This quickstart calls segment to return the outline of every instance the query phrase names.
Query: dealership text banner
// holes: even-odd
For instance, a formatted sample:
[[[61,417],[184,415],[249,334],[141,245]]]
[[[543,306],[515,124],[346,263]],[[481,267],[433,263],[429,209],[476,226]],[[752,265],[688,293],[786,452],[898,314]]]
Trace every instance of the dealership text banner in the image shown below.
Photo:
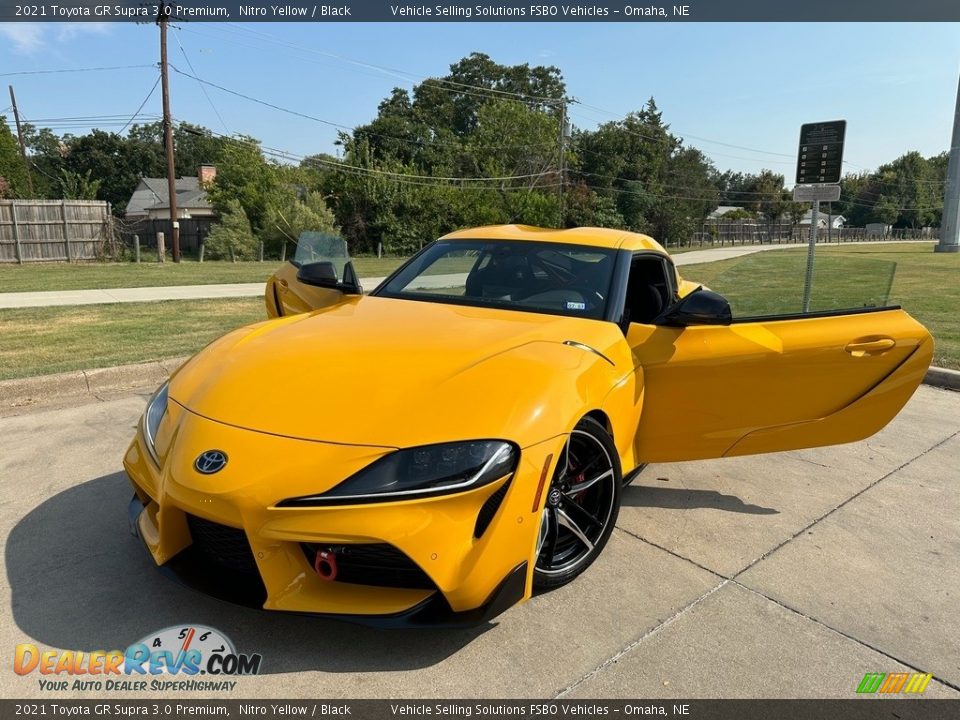
[[[797,3],[778,0],[681,0],[676,4],[647,4],[610,0],[575,3],[482,2],[402,2],[398,0],[359,0],[321,3],[296,1],[290,2],[225,1],[143,2],[126,1],[107,3],[82,0],[59,0],[55,2],[15,2],[0,0],[0,22],[152,22],[162,13],[175,22],[531,22],[730,22],[734,21],[827,22],[960,21],[960,0],[806,0]]]
[[[951,720],[956,717],[956,701],[952,700],[689,700],[621,700],[609,701],[575,700],[548,701],[538,700],[453,700],[435,701],[361,700],[232,700],[196,701],[177,699],[116,700],[105,697],[100,700],[48,700],[36,701],[0,700],[0,720],[11,718],[65,718],[80,717],[117,718],[235,718],[254,717],[258,720],[287,720],[291,717],[338,718],[361,720],[408,720],[462,718],[473,720],[528,720],[535,718],[570,720],[669,717],[685,720],[804,720],[811,718],[842,718],[846,720],[879,720],[894,717],[904,720]]]

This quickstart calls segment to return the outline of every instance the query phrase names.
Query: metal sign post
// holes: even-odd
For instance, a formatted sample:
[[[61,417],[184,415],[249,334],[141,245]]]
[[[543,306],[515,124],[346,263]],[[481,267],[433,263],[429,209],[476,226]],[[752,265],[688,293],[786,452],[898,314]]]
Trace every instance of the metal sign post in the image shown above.
[[[815,249],[818,231],[819,212],[820,200],[815,200],[813,204],[806,268],[803,299],[803,312],[807,314],[810,310]]]
[[[813,202],[803,297],[803,312],[807,314],[810,310],[815,253],[818,231],[820,201],[832,202],[839,199],[840,191],[839,183],[842,172],[842,162],[846,125],[846,120],[805,124],[801,126],[794,197],[794,202]]]

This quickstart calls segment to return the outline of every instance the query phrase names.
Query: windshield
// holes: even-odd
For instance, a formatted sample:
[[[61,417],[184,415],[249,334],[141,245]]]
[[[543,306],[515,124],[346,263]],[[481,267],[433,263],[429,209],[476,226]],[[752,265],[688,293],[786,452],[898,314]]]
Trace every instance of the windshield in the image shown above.
[[[603,319],[611,285],[615,255],[615,250],[568,244],[521,241],[478,241],[438,241],[413,259],[374,293],[379,296],[485,307],[495,307],[597,319]]]

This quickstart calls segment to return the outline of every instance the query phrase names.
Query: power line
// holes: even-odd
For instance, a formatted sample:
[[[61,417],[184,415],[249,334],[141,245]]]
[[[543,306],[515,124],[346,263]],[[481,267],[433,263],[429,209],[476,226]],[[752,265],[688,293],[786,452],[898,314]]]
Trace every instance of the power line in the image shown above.
[[[263,52],[273,51],[260,45],[244,43],[234,38],[238,36],[245,40],[263,41],[274,45],[317,55],[354,66],[351,70],[365,75],[380,78],[386,76],[407,85],[424,84],[431,84],[441,90],[448,92],[488,99],[492,96],[505,100],[524,104],[559,105],[563,99],[515,92],[438,78],[427,77],[406,71],[377,65],[284,41],[268,34],[242,28],[244,35],[219,26],[209,28],[218,32],[226,33],[233,37],[222,37],[200,32],[192,28],[182,28],[186,32],[191,32],[202,36],[211,37]],[[303,61],[329,66],[314,58],[286,53],[291,56]],[[376,73],[366,72],[359,68],[374,69]]]
[[[198,84],[211,107],[222,125],[229,134],[230,130],[220,113],[214,104],[204,84],[198,81]],[[173,34],[181,51],[191,71],[196,75],[196,71],[191,62],[179,37],[179,30]]]
[[[170,68],[176,73],[193,79],[200,83],[252,102],[287,114],[316,122],[342,130],[360,134],[400,141],[420,147],[431,145],[452,147],[464,149],[463,143],[452,143],[435,140],[422,141],[370,131],[364,128],[346,125],[272,103],[203,79],[196,75],[185,72],[170,63]],[[484,149],[501,149],[539,147],[540,144],[484,146]],[[542,146],[555,146],[553,142],[544,142]]]
[[[401,183],[497,190],[529,190],[530,186],[525,186],[510,188],[500,188],[479,183],[501,182],[517,180],[528,180],[542,177],[543,173],[535,173],[506,176],[476,176],[472,177],[456,176],[437,176],[402,173],[373,168],[367,168],[342,162],[301,155],[288,151],[267,146],[256,143],[252,143],[266,155],[279,159],[317,165],[340,172],[363,176],[380,176],[395,180]],[[229,141],[241,143],[250,142],[210,131],[211,134]],[[536,187],[553,187],[553,185],[539,185]]]
[[[156,68],[156,64],[140,64],[136,65],[112,66],[82,68],[72,68],[41,70],[25,71],[20,71],[4,73],[0,73],[0,77],[51,74],[88,72],[109,71],[131,69]]]
[[[794,155],[790,154],[759,149],[712,139],[687,133],[671,128],[671,131],[681,138],[688,137],[709,143],[756,153],[766,155],[795,159]],[[620,118],[625,117],[621,114],[579,101],[575,101],[578,105],[616,118]]]
[[[138,116],[154,93],[161,80],[161,76],[159,74],[154,84],[143,101],[135,112],[119,131],[118,134],[122,134]]]
[[[510,188],[497,188],[484,185],[464,185],[464,183],[473,183],[540,178],[544,173],[498,177],[446,177],[399,173],[372,168],[366,168],[336,161],[304,156],[284,150],[258,145],[263,153],[273,158],[310,164],[348,174],[363,176],[381,176],[406,184],[425,186],[451,186],[451,183],[462,183],[453,187],[500,190],[530,190],[532,186],[523,186]],[[591,189],[673,200],[682,200],[700,202],[716,202],[717,196],[667,194],[607,186],[587,184]],[[608,180],[628,182],[641,182],[636,180],[579,171],[579,174]],[[706,188],[695,188],[679,185],[664,185],[677,189],[690,191],[694,193],[703,192]],[[934,207],[917,207],[904,206],[900,210],[938,209]],[[539,188],[558,187],[563,183],[559,182],[535,186]],[[245,142],[211,131],[211,133],[232,141]],[[760,195],[765,194],[746,191],[731,191]],[[872,205],[848,201],[852,204],[861,204],[872,209]],[[722,194],[718,188],[716,195]]]
[[[525,101],[531,101],[543,104],[560,104],[563,99],[504,90],[439,78],[426,77],[404,70],[387,66],[383,66],[312,48],[298,45],[269,34],[239,26],[235,23],[226,23],[250,35],[259,36],[272,43],[304,51],[339,61],[345,63],[376,70],[407,82],[428,82],[462,89],[457,91],[467,90],[507,97],[518,98]]]

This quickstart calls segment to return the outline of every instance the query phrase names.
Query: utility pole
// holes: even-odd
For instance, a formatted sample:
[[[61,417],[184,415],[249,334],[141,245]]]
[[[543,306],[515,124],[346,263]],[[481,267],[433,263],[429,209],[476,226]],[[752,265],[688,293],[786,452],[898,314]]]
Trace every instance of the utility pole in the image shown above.
[[[26,172],[27,184],[30,196],[33,197],[33,188],[30,164],[27,156],[25,143],[22,131],[21,123],[16,99],[13,86],[9,84],[9,91],[15,123],[20,151]]]
[[[560,109],[559,158],[559,172],[560,176],[559,183],[559,220],[558,227],[563,228],[565,220],[566,159],[566,144],[568,132],[567,125],[567,99],[565,97],[560,100]]]
[[[960,252],[960,85],[958,90],[948,167],[944,198],[944,205],[941,225],[940,242],[935,248],[935,252]]]
[[[175,153],[170,105],[169,89],[167,43],[167,26],[172,6],[164,2],[159,8],[157,23],[160,29],[160,52],[164,137],[167,165],[169,208],[171,223],[171,236],[172,258],[175,263],[180,263],[179,225],[176,194]]]

